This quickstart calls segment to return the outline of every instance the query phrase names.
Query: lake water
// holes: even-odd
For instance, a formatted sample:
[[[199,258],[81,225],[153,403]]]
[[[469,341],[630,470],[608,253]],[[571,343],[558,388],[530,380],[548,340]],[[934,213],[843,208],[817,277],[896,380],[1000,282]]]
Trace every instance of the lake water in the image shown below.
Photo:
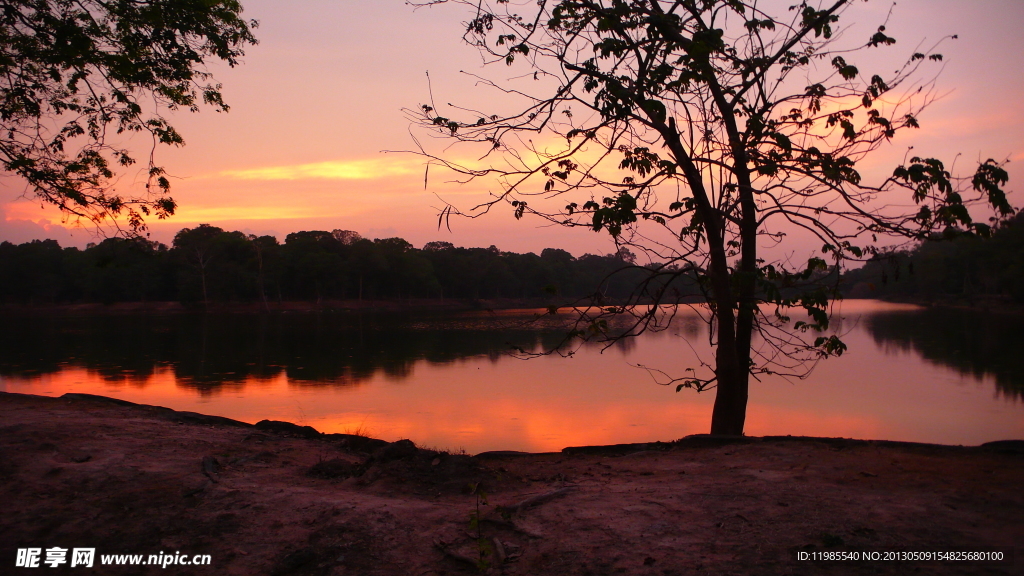
[[[531,325],[532,311],[469,313],[449,317],[336,313],[237,315],[92,316],[0,319],[0,390],[54,396],[70,392],[90,393],[254,422],[264,419],[288,420],[327,432],[358,432],[389,440],[408,438],[423,446],[477,452],[488,450],[554,451],[567,446],[670,440],[709,430],[714,391],[699,394],[657,384],[641,364],[680,377],[699,355],[710,358],[706,329],[694,313],[681,312],[670,329],[632,339],[608,349],[586,345],[570,358],[555,355],[526,360],[508,356],[510,344],[534,350],[557,343],[564,333],[552,317]],[[746,429],[748,435],[809,435],[973,445],[999,439],[1024,438],[1024,331],[1019,317],[852,300],[841,304],[847,354],[820,363],[806,380],[767,377],[752,382]]]

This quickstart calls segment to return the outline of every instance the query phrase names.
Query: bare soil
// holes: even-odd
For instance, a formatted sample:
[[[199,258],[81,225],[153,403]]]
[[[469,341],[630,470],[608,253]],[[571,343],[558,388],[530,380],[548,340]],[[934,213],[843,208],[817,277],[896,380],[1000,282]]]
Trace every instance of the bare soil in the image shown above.
[[[406,440],[394,443],[347,435],[323,435],[307,427],[265,421],[255,426],[225,419],[82,395],[54,398],[0,393],[0,574],[36,573],[15,567],[16,548],[93,547],[98,551],[94,568],[39,569],[39,573],[106,574],[367,575],[430,576],[472,574],[544,575],[839,574],[1023,574],[1024,558],[1011,548],[1024,542],[1024,452],[1019,441],[979,447],[957,447],[841,439],[692,437],[671,443],[573,448],[550,454],[489,453],[473,456],[422,451]],[[996,547],[1019,557],[1004,563],[901,561],[797,561],[799,553],[990,550]],[[211,567],[100,566],[100,555],[175,553],[212,555]]]

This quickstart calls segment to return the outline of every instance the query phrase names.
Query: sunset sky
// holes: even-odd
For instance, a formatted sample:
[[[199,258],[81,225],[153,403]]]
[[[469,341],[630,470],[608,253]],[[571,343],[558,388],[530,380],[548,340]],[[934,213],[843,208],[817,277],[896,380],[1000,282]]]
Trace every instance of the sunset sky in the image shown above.
[[[179,204],[178,214],[168,222],[152,222],[152,238],[168,243],[179,228],[205,223],[249,233],[283,236],[297,230],[348,228],[368,237],[402,236],[418,246],[435,239],[465,246],[496,245],[503,250],[536,251],[554,245],[578,254],[613,252],[609,236],[542,226],[539,221],[515,221],[507,208],[479,220],[453,220],[451,232],[437,229],[437,213],[443,199],[465,208],[487,197],[487,181],[460,187],[445,184],[443,175],[431,173],[431,186],[424,191],[423,161],[413,155],[382,152],[413,149],[409,123],[400,111],[428,101],[427,70],[437,103],[479,101],[488,96],[461,69],[501,81],[513,73],[503,65],[484,68],[476,51],[460,42],[466,13],[456,5],[414,9],[400,0],[303,0],[299,2],[243,0],[247,17],[259,20],[259,45],[248,49],[242,67],[212,67],[232,111],[221,115],[207,108],[198,114],[181,113],[171,117],[188,144],[181,149],[158,149],[158,160],[174,177],[172,194]],[[899,41],[887,52],[903,57],[950,34],[960,35],[940,48],[946,59],[937,86],[943,97],[922,115],[922,129],[899,138],[881,153],[893,166],[911,144],[916,154],[952,159],[959,152],[964,169],[981,158],[1010,159],[1010,190],[1019,190],[1024,179],[1024,65],[1024,3],[1017,0],[908,0],[897,3],[887,32]],[[97,239],[94,228],[66,229],[58,213],[24,196],[25,185],[12,176],[0,177],[0,240],[22,242],[37,238],[55,238],[65,245],[82,246]],[[874,27],[884,19],[890,3],[858,3],[844,20]],[[139,186],[140,174],[124,172],[117,186],[123,192]],[[856,62],[864,71],[872,68],[864,57]],[[1011,203],[1021,205],[1021,193],[1011,193]],[[779,2],[783,12],[793,0]]]

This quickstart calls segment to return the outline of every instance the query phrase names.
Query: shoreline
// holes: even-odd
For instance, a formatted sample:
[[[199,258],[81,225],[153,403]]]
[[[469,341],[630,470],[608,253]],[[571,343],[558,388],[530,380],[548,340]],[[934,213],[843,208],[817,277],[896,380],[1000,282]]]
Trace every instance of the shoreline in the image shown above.
[[[983,297],[971,298],[965,298],[941,297],[937,298],[891,297],[882,297],[875,300],[897,304],[909,304],[928,309],[950,309],[992,314],[1007,314],[1017,316],[1024,316],[1024,304],[1013,302],[1006,298]],[[852,298],[845,300],[856,300]]]
[[[598,454],[602,455],[621,454],[646,450],[670,450],[674,447],[699,447],[766,442],[819,442],[841,447],[862,446],[880,446],[912,448],[959,449],[986,449],[1024,454],[1024,439],[1005,439],[986,442],[978,445],[958,445],[879,439],[782,435],[760,436],[736,436],[705,434],[691,434],[676,440],[599,445],[568,446],[554,452],[532,452],[498,449],[467,455],[474,458],[487,458],[511,456],[533,456],[559,454]],[[279,432],[309,439],[341,440],[345,441],[360,438],[378,447],[394,443],[358,434],[334,433],[324,433],[309,425],[301,425],[286,421],[264,419],[254,424],[222,416],[179,410],[157,405],[143,404],[103,395],[70,392],[57,396],[50,396],[0,391],[0,400],[6,395],[33,398],[103,403],[146,411],[177,423],[229,426]]]
[[[52,398],[4,392],[0,396],[0,497],[10,504],[0,518],[0,562],[12,567],[17,547],[95,546],[99,554],[210,554],[211,568],[187,573],[304,575],[613,574],[660,576],[735,573],[770,576],[819,572],[823,563],[797,561],[798,551],[1009,549],[1023,540],[1024,440],[966,447],[881,441],[798,437],[720,438],[699,435],[672,442],[567,448],[557,453],[488,452],[472,456],[423,450],[408,441],[387,442],[354,435],[326,434],[290,423],[265,421],[252,425],[224,418],[82,394]],[[901,574],[918,569],[933,574],[1014,574],[1022,564],[914,562],[827,563],[831,574]],[[99,573],[166,574],[160,567],[100,568]],[[489,568],[476,568],[482,552]],[[479,503],[479,521],[470,524]]]
[[[0,315],[36,317],[125,315],[236,314],[338,313],[347,314],[410,314],[486,312],[517,310],[543,310],[553,306],[562,309],[570,309],[581,303],[577,300],[503,298],[499,299],[450,299],[446,300],[424,299],[398,300],[326,300],[322,302],[300,301],[270,302],[266,307],[260,302],[221,302],[204,305],[200,303],[162,302],[69,303],[53,304],[0,304]],[[926,309],[954,309],[990,314],[1024,315],[1024,305],[997,298],[958,299],[954,298],[916,298],[880,297],[876,298],[844,298],[839,302],[877,301],[892,304],[907,304]],[[681,306],[702,304],[694,301],[677,304]],[[609,301],[602,305],[619,305],[619,302]]]
[[[447,300],[413,299],[409,300],[326,300],[322,302],[296,301],[272,302],[266,307],[260,302],[228,302],[204,304],[184,304],[180,302],[122,302],[107,304],[97,303],[31,304],[0,304],[0,314],[31,316],[162,314],[221,314],[332,313],[398,313],[463,312],[526,309],[544,309],[550,306],[564,308],[573,306],[571,300],[534,299],[513,299]]]

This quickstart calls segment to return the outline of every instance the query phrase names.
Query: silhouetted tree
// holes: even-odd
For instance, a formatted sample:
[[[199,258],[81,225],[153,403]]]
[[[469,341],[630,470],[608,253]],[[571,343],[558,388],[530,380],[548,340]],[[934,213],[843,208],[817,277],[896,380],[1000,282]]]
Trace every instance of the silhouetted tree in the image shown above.
[[[62,273],[64,262],[64,253],[56,240],[34,240],[28,243],[17,245],[7,242],[0,243],[0,292],[6,299],[31,303],[51,303],[57,301],[62,291]]]
[[[176,234],[173,243],[173,249],[180,260],[198,273],[201,288],[202,302],[205,304],[209,302],[208,277],[211,263],[216,257],[215,239],[224,232],[221,228],[204,224],[194,228],[184,228]]]
[[[206,62],[217,59],[236,66],[245,46],[257,42],[249,30],[257,24],[241,19],[242,6],[235,0],[186,1],[4,0],[0,9],[0,165],[24,179],[38,199],[55,205],[65,214],[98,222],[125,214],[131,233],[143,229],[145,216],[167,217],[175,212],[175,203],[168,194],[171,184],[150,156],[145,193],[124,196],[110,189],[114,166],[126,167],[136,163],[131,153],[113,140],[112,136],[147,131],[156,143],[183,146],[184,140],[162,115],[165,110],[186,109],[197,112],[201,103],[226,112],[219,84],[212,83]]]
[[[344,280],[344,259],[342,255],[343,248],[348,252],[347,247],[329,231],[304,231],[290,234],[286,237],[284,248],[290,267],[289,279],[294,290],[305,298],[311,298],[320,301],[340,291]]]
[[[251,233],[247,238],[252,244],[254,252],[256,256],[257,270],[257,281],[258,293],[265,309],[269,311],[269,306],[266,294],[266,283],[267,271],[272,269],[272,265],[276,260],[275,256],[279,246],[276,238],[269,236],[263,236],[259,237]]]
[[[956,178],[937,159],[913,157],[881,182],[867,183],[857,164],[899,132],[918,126],[918,114],[929,101],[912,83],[919,66],[943,58],[932,51],[907,53],[905,64],[891,74],[862,73],[853,61],[864,52],[895,44],[883,25],[861,39],[832,34],[851,1],[801,2],[785,13],[769,13],[763,2],[736,0],[543,0],[528,4],[503,1],[449,0],[470,10],[464,38],[490,62],[513,67],[512,79],[503,84],[480,80],[501,94],[490,111],[425,104],[409,114],[425,128],[463,144],[458,157],[482,158],[483,164],[467,165],[421,150],[431,161],[469,178],[494,177],[502,190],[492,199],[465,214],[478,217],[500,203],[508,203],[517,218],[533,214],[556,224],[604,231],[650,264],[648,277],[632,295],[631,302],[678,303],[677,280],[694,277],[709,305],[715,345],[714,370],[677,379],[677,389],[717,387],[711,433],[743,434],[750,374],[777,372],[806,375],[809,362],[844,352],[845,343],[823,332],[829,327],[829,298],[836,292],[821,279],[836,278],[835,268],[870,253],[878,234],[921,239],[936,231],[988,233],[988,226],[972,221],[967,205],[984,199],[1004,216],[1013,212],[1001,188],[1008,176],[993,159],[982,163],[972,177]],[[607,306],[599,298],[583,311],[579,333],[607,341],[623,336],[603,331],[607,318],[627,314],[635,319],[633,333],[663,327],[660,306]],[[819,239],[826,259],[815,257],[795,266],[786,261],[766,262],[758,241],[784,241],[785,226],[802,228]],[[805,311],[810,319],[790,322],[788,308]],[[441,218],[462,213],[456,206],[446,206]],[[873,200],[901,192],[883,207]],[[756,331],[764,342],[753,351]],[[509,112],[517,97],[523,106]]]
[[[86,299],[109,303],[124,301],[168,300],[174,298],[173,276],[169,274],[168,249],[166,245],[137,238],[109,238],[90,248],[77,257],[88,266],[79,272],[87,283],[84,295]]]

